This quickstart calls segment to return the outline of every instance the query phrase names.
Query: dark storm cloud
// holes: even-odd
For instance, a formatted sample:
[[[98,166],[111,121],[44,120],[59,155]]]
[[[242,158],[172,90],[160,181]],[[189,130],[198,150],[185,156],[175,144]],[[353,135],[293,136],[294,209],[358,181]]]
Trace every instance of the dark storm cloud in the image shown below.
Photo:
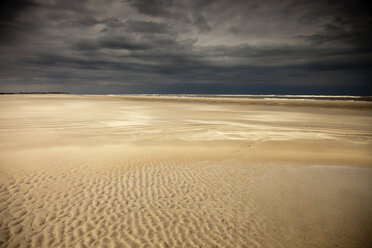
[[[372,59],[371,54],[372,32],[371,5],[366,1],[304,1],[287,0],[283,1],[193,0],[136,0],[56,1],[35,0],[31,1],[13,1],[6,5],[0,18],[1,43],[0,74],[0,91],[55,90],[83,93],[240,93],[363,94],[371,94]]]
[[[335,12],[332,19],[330,21],[323,25],[322,31],[303,37],[317,44],[322,44],[327,42],[346,43],[355,45],[358,48],[370,50],[370,44],[372,44],[372,5],[369,1],[365,1],[329,1],[330,6],[334,5]]]
[[[11,24],[17,17],[19,14],[25,11],[29,8],[35,5],[32,1],[28,0],[15,0],[11,1],[6,1],[1,4],[2,5],[0,11],[0,20],[2,24],[7,23]]]
[[[15,0],[11,1],[5,1],[1,3],[0,14],[0,42],[9,42],[17,32],[25,28],[23,24],[17,20],[18,17],[26,12],[31,8],[35,7],[37,5],[30,0]]]

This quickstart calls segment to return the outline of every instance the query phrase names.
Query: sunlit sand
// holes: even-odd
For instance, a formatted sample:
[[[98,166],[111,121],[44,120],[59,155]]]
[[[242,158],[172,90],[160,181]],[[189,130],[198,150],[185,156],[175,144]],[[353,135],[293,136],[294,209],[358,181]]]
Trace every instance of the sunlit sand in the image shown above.
[[[9,95],[0,96],[0,247],[274,247],[370,247],[372,243],[372,103],[364,101],[293,99],[259,99],[144,96]]]

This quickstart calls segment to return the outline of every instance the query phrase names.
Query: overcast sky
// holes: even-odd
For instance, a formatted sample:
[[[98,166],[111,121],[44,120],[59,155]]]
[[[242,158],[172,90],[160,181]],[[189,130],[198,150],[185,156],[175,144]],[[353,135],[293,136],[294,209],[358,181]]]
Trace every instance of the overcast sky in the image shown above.
[[[315,0],[311,1],[278,0],[80,0],[6,0],[0,5],[0,92],[29,91],[61,91],[73,93],[113,94],[126,93],[203,93],[238,94],[372,94],[372,30],[371,5],[366,1]]]

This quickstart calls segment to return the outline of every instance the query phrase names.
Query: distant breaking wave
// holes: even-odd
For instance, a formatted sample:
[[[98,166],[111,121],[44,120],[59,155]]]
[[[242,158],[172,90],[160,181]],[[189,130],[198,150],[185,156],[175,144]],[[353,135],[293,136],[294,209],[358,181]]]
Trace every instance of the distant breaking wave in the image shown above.
[[[335,100],[358,101],[372,101],[372,96],[364,96],[342,95],[240,95],[218,94],[120,94],[120,95],[143,96],[156,96],[179,97],[184,97],[219,98],[237,98],[260,99],[293,99],[302,100],[300,99],[307,100]],[[114,94],[109,94],[112,95]]]

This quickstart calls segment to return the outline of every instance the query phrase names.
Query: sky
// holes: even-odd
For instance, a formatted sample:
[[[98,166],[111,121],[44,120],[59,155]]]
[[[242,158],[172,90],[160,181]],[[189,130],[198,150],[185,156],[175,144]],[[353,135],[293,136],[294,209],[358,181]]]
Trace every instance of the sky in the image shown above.
[[[231,94],[337,94],[372,95],[372,11],[370,1],[319,0],[127,0],[4,0],[0,9],[0,92],[60,91],[78,94]]]

